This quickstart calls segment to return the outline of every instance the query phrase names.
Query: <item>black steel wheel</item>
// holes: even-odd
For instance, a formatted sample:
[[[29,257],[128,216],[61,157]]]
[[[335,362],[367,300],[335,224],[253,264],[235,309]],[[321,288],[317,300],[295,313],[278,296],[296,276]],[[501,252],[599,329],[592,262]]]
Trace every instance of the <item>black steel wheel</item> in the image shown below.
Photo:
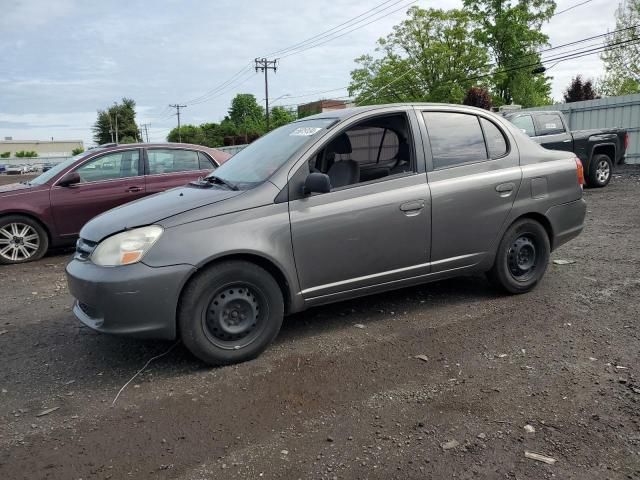
[[[258,336],[265,325],[265,319],[269,315],[268,303],[263,292],[256,285],[240,282],[223,286],[213,293],[207,309],[202,318],[204,331],[210,341],[221,348],[228,349],[237,349],[249,344]]]
[[[217,365],[236,363],[255,358],[268,346],[278,333],[283,320],[284,308],[283,296],[279,286],[275,280],[267,271],[252,263],[241,261],[229,261],[213,265],[193,278],[185,288],[181,297],[178,313],[178,326],[183,341],[189,350],[196,356],[207,363]]]
[[[488,273],[489,278],[498,286],[511,293],[524,293],[534,289],[544,274],[548,264],[550,252],[550,242],[547,232],[540,223],[532,219],[524,218],[516,222],[507,229],[497,249],[493,267]]]

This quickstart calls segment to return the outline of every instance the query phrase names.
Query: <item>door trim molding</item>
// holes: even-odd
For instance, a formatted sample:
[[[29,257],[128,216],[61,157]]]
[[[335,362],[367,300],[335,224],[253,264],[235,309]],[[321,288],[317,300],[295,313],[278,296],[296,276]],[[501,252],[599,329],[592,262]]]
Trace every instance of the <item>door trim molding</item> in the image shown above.
[[[448,258],[432,262],[425,263],[382,272],[349,279],[341,281],[309,288],[301,291],[303,296],[319,291],[369,280],[374,280],[382,277],[399,273],[408,272],[424,268],[431,267],[441,264],[461,260],[472,257],[477,257],[477,253],[473,253],[454,257]],[[369,286],[374,286],[378,284],[373,284]],[[358,287],[361,288],[370,288],[368,287]],[[465,267],[456,267],[460,269]],[[409,275],[407,279],[411,278]],[[344,290],[349,290],[348,288]]]

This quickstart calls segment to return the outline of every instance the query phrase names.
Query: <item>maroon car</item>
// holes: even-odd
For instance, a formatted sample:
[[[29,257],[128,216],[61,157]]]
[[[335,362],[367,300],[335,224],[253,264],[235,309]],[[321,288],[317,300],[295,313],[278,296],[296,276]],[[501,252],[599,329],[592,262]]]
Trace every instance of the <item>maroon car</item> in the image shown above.
[[[93,217],[112,208],[139,198],[185,184],[207,174],[229,158],[229,154],[215,149],[189,144],[133,144],[97,147],[65,161],[27,182],[0,186],[0,264],[21,263],[41,258],[50,247],[60,247],[73,244],[82,226]]]

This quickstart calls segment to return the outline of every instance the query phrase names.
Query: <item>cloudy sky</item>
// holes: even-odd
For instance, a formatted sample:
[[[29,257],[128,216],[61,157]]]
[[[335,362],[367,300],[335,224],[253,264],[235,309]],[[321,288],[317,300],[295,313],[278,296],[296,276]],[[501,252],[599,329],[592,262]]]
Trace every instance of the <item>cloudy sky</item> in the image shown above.
[[[138,123],[151,123],[150,140],[163,141],[177,120],[167,105],[176,102],[189,104],[182,116],[183,124],[222,120],[235,93],[254,93],[260,102],[264,99],[263,77],[250,69],[250,61],[291,46],[359,15],[382,2],[338,0],[327,2],[232,0],[156,0],[152,2],[139,0],[90,2],[78,0],[1,0],[0,11],[0,139],[10,136],[16,139],[83,139],[86,145],[92,144],[91,126],[98,110],[125,96],[137,101]],[[376,39],[390,32],[393,25],[401,21],[411,0],[393,0],[384,5],[380,14],[366,14],[368,25],[317,47],[286,57],[283,53],[272,56],[281,57],[277,74],[270,74],[270,97],[276,104],[293,104],[325,97],[345,95],[355,57],[374,50]],[[544,28],[553,46],[614,30],[616,0],[592,0],[586,4],[554,17]],[[579,72],[594,79],[602,75],[602,65],[597,55],[560,63],[552,69],[554,98],[559,99],[572,76]],[[452,8],[461,6],[461,0],[420,0],[414,3],[422,7]],[[585,0],[557,0],[558,12]],[[312,93],[333,90],[321,95]]]

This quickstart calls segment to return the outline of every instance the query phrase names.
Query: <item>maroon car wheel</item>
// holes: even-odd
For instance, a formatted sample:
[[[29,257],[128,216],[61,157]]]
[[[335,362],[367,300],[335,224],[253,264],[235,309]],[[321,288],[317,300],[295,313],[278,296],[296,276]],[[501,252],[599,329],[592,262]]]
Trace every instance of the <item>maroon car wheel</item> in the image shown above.
[[[0,264],[11,264],[24,263],[42,258],[46,252],[48,247],[48,236],[40,224],[28,217],[16,215],[9,216],[0,218]]]

